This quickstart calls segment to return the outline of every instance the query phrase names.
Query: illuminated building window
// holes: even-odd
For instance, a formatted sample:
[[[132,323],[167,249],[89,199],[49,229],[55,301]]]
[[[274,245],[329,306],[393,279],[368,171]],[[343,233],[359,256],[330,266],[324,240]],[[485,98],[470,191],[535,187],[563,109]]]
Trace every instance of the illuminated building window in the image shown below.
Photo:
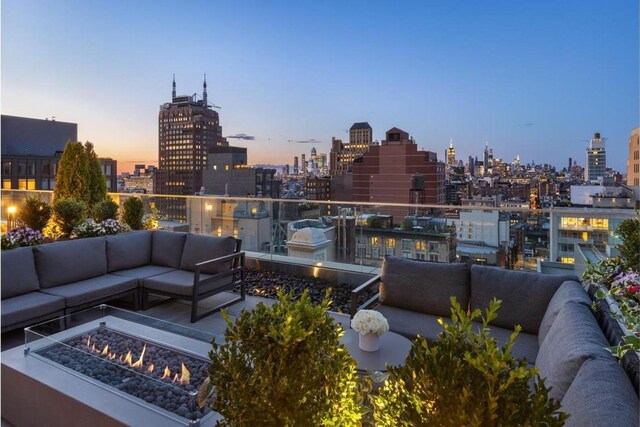
[[[426,249],[426,243],[423,241],[416,241],[415,246],[416,251],[425,251]]]

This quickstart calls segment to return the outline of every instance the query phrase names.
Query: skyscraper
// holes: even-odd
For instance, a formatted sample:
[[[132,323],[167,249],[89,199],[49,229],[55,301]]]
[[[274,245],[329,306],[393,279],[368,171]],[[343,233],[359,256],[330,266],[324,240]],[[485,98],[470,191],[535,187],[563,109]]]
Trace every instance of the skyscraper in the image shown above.
[[[452,140],[451,139],[449,148],[447,150],[447,164],[449,167],[454,166],[456,165],[455,154],[455,149],[453,146]]]
[[[198,192],[203,185],[203,172],[207,163],[207,154],[210,147],[229,145],[222,137],[218,113],[207,102],[207,90],[206,75],[203,84],[203,93],[201,101],[196,99],[197,95],[187,96],[176,96],[176,89],[175,75],[173,80],[172,101],[160,106],[159,119],[159,170],[157,174],[156,187],[155,191],[159,194],[182,195],[192,195]]]
[[[330,154],[330,173],[332,177],[343,175],[347,173],[351,173],[354,160],[359,157],[368,152],[373,142],[372,127],[366,122],[357,122],[352,125],[349,131],[349,141],[346,145],[339,139],[332,138],[332,146]]]
[[[589,146],[586,150],[586,158],[584,176],[585,181],[597,181],[599,177],[604,177],[606,173],[606,158],[605,143],[606,139],[601,137],[600,133],[596,132],[590,142]]]

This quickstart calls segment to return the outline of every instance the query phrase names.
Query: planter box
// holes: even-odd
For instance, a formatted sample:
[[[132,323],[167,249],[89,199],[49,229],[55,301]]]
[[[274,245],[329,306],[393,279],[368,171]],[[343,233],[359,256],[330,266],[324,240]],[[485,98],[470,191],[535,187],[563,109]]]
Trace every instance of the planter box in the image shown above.
[[[624,325],[613,315],[620,316],[621,312],[616,302],[612,297],[608,295],[603,299],[599,299],[595,297],[596,291],[600,288],[606,290],[603,286],[590,284],[587,289],[590,296],[594,301],[595,305],[595,316],[604,334],[611,346],[617,345],[623,342],[623,337],[630,334]],[[639,387],[640,381],[640,353],[629,350],[621,360],[621,364],[629,377],[637,393],[640,393]]]

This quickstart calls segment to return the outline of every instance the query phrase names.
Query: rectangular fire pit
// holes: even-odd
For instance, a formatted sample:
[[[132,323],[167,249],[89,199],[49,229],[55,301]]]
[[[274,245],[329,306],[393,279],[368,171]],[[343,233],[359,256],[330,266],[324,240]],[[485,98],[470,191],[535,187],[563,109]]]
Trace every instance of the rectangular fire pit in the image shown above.
[[[206,406],[199,406],[197,396],[200,387],[208,375],[209,360],[207,356],[211,340],[223,339],[212,334],[163,321],[139,314],[103,305],[68,317],[47,322],[25,329],[25,347],[4,352],[2,365],[3,383],[3,417],[12,423],[11,396],[4,392],[15,380],[17,394],[24,390],[24,398],[31,399],[32,409],[34,396],[48,401],[57,400],[71,409],[81,407],[82,411],[94,411],[107,419],[127,425],[214,425],[219,416]],[[44,414],[45,418],[51,426],[51,417]],[[67,425],[74,419],[66,418]],[[30,415],[35,416],[35,411],[31,409]],[[66,412],[68,417],[74,412]]]

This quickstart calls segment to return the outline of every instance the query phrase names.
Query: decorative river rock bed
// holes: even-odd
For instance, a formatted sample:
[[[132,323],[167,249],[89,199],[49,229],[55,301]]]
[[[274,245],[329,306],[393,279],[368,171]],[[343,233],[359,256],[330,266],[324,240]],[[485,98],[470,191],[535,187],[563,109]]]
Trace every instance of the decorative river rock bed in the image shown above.
[[[142,340],[104,327],[92,331],[36,351],[41,356],[109,386],[190,420],[199,419],[212,411],[209,407],[197,408],[197,391],[208,375],[207,369],[210,363],[208,359],[202,359],[147,341]]]
[[[351,301],[351,293],[352,287],[346,284],[334,283],[322,279],[310,277],[302,277],[266,270],[247,269],[245,282],[247,294],[266,298],[277,299],[277,293],[281,290],[285,292],[293,293],[294,299],[298,299],[304,290],[308,289],[311,300],[315,303],[321,302],[327,289],[331,289],[330,300],[331,298],[331,310],[340,313],[349,313]],[[368,291],[361,299],[358,303],[363,303],[376,293],[373,291]]]

